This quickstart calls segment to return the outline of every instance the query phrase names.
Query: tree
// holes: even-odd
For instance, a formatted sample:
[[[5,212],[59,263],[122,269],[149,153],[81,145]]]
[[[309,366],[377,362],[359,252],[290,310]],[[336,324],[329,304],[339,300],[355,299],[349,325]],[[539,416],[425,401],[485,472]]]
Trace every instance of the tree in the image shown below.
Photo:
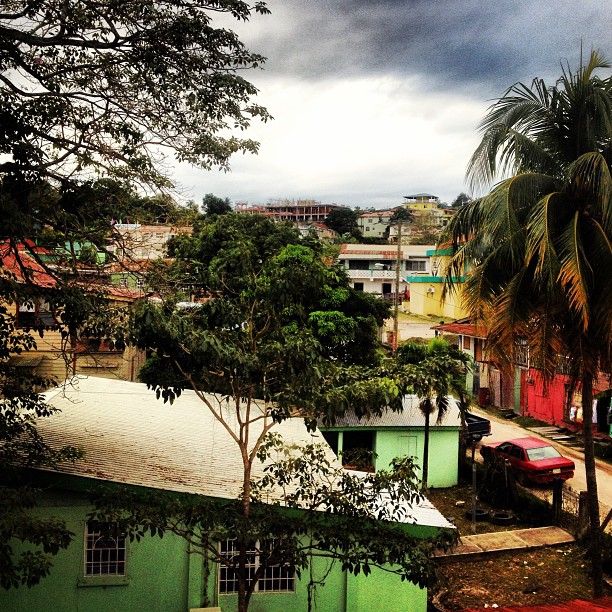
[[[47,405],[41,395],[33,390],[38,386],[46,386],[50,381],[40,376],[32,375],[28,368],[18,367],[10,361],[10,357],[30,349],[34,342],[32,336],[26,332],[15,328],[14,321],[6,305],[0,302],[0,317],[3,323],[0,329],[0,442],[0,466],[2,470],[2,480],[0,484],[0,586],[6,589],[22,585],[30,587],[36,584],[50,572],[52,556],[68,546],[73,535],[62,520],[41,519],[31,515],[29,511],[35,503],[36,491],[21,482],[15,457],[22,457],[21,468],[52,467],[63,461],[74,461],[81,455],[77,449],[69,447],[54,449],[48,446],[36,431],[35,421],[52,413],[53,409]],[[0,268],[0,276],[8,282],[14,282],[14,277]],[[15,551],[15,541],[28,545],[28,549]]]
[[[455,395],[462,419],[469,405],[465,386],[466,370],[470,362],[469,356],[455,347],[450,345],[443,338],[434,338],[426,345],[408,342],[400,346],[398,352],[398,361],[403,364],[411,364],[417,367],[421,375],[412,384],[413,391],[419,398],[419,408],[425,419],[422,477],[422,488],[427,489],[429,453],[430,423],[432,413],[437,410],[436,424],[440,424],[450,408],[451,397]]]
[[[195,0],[179,2],[172,0],[113,3],[88,0],[61,7],[49,0],[33,4],[21,1],[11,2],[0,16],[1,53],[0,60],[0,153],[9,157],[0,164],[0,173],[24,176],[29,180],[40,179],[70,180],[93,169],[117,177],[131,177],[147,185],[168,186],[168,179],[160,172],[159,155],[168,150],[180,160],[208,168],[215,166],[227,167],[232,152],[257,152],[255,141],[220,134],[228,128],[245,129],[253,117],[268,119],[265,109],[250,102],[257,90],[238,73],[261,65],[265,58],[248,50],[233,31],[214,24],[214,14],[225,13],[239,21],[247,21],[253,14],[269,12],[263,2],[221,0],[212,4]]]
[[[343,469],[325,444],[289,445],[276,434],[269,434],[260,447],[257,461],[272,458],[266,465],[264,477],[252,482],[248,520],[243,517],[242,500],[213,500],[198,496],[183,496],[155,493],[137,494],[126,489],[114,489],[99,493],[92,519],[100,521],[117,523],[120,530],[132,539],[169,532],[189,541],[190,553],[203,556],[205,573],[213,563],[222,566],[227,575],[241,583],[244,576],[241,553],[244,541],[251,559],[257,557],[257,570],[251,567],[244,585],[246,596],[239,604],[240,611],[248,609],[254,589],[269,567],[275,566],[288,575],[307,576],[308,610],[316,609],[316,589],[322,585],[335,564],[350,573],[369,575],[375,567],[422,587],[432,586],[437,572],[434,551],[450,547],[456,540],[456,531],[442,529],[435,537],[416,538],[407,527],[407,508],[420,501],[421,496],[415,486],[416,476],[412,458],[395,459],[391,468],[361,477]],[[326,567],[318,571],[315,559],[325,559]],[[201,604],[211,605],[206,596]]]
[[[357,214],[353,209],[346,207],[335,208],[330,211],[324,222],[327,227],[337,232],[341,235],[350,235],[351,237],[358,238],[361,236],[357,221]]]
[[[469,162],[468,175],[476,186],[488,183],[500,172],[514,175],[498,184],[489,194],[462,207],[451,221],[445,239],[450,239],[456,251],[446,279],[446,290],[453,290],[453,278],[468,260],[476,264],[464,287],[465,302],[473,314],[487,322],[489,347],[501,361],[512,362],[519,338],[528,345],[531,362],[541,370],[546,380],[551,380],[562,361],[582,388],[583,426],[594,587],[595,596],[602,594],[601,540],[592,426],[593,381],[600,372],[611,372],[612,320],[612,177],[612,77],[601,78],[594,73],[611,65],[595,50],[576,72],[565,66],[556,84],[548,87],[542,79],[534,79],[531,86],[515,83],[491,108],[481,124],[483,139]]]
[[[455,209],[460,208],[472,201],[471,197],[463,192],[461,192],[453,201],[451,204],[451,208]]]
[[[14,399],[0,410],[0,448],[12,448],[8,440],[19,440],[19,432],[34,436],[33,415],[45,416],[47,409],[32,385],[50,381],[19,377],[19,368],[10,367],[9,357],[35,344],[36,333],[45,334],[45,328],[14,331],[14,305],[50,297],[48,287],[26,270],[24,252],[54,281],[52,299],[67,346],[77,330],[105,336],[103,296],[93,296],[80,282],[74,244],[85,242],[104,250],[113,218],[170,223],[192,218],[191,212],[179,209],[165,194],[147,198],[137,195],[136,188],[167,189],[172,183],[163,171],[165,153],[206,169],[215,166],[227,169],[232,152],[257,152],[258,143],[232,135],[227,128],[246,129],[253,118],[269,119],[265,109],[251,102],[257,89],[241,75],[242,71],[259,67],[265,58],[248,50],[234,32],[212,20],[217,15],[246,22],[252,15],[268,13],[265,3],[223,0],[213,2],[158,0],[115,2],[15,2],[4,3],[0,18],[0,196],[2,247],[26,277],[19,284],[0,264],[0,379],[6,389],[14,389]],[[28,513],[34,495],[25,488],[2,492],[6,520],[0,527],[3,585],[33,584],[49,570],[36,555],[15,559],[10,548],[13,535],[54,553],[57,543],[64,544],[70,533],[48,539],[38,523]],[[58,459],[38,438],[24,447],[24,464],[45,465]],[[33,239],[52,249],[63,248],[62,264],[50,266],[33,246]],[[0,452],[0,469],[7,471],[15,457]],[[49,525],[49,533],[59,534],[59,525]],[[12,338],[17,332],[21,345]]]
[[[134,322],[134,341],[154,355],[139,374],[165,401],[171,401],[185,388],[193,389],[238,446],[243,460],[242,493],[232,518],[236,539],[239,609],[246,610],[254,585],[247,580],[246,554],[262,521],[253,487],[252,468],[276,423],[292,416],[301,416],[312,429],[322,420],[328,423],[351,407],[359,415],[402,408],[402,396],[416,377],[396,372],[387,365],[357,365],[355,346],[363,344],[359,336],[376,335],[375,320],[385,314],[356,292],[350,290],[346,276],[338,266],[325,262],[317,251],[301,243],[296,229],[255,215],[221,215],[204,222],[197,235],[177,237],[171,249],[176,262],[169,271],[181,286],[190,285],[190,293],[199,300],[186,307],[180,294],[170,295],[162,302],[143,302],[137,311]],[[292,537],[300,535],[299,522],[292,524],[279,518],[265,529],[285,529],[280,540],[287,541],[287,530],[295,529]],[[361,552],[364,563],[370,556],[366,545],[354,549]],[[376,546],[393,546],[388,537],[376,541]],[[359,572],[362,564],[354,560],[348,566]],[[291,562],[301,567],[306,560],[301,556]],[[219,402],[203,391],[216,393]]]
[[[229,198],[222,199],[210,193],[205,195],[202,202],[202,206],[205,216],[209,217],[213,215],[220,215],[229,213],[233,211]]]

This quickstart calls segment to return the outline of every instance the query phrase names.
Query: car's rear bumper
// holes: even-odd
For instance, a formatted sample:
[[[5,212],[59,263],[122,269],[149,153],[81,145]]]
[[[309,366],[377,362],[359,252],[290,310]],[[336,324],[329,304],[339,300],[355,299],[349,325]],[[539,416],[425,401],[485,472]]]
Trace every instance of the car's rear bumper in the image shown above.
[[[566,481],[574,476],[574,471],[563,471],[559,473],[552,473],[548,472],[543,474],[540,474],[536,472],[524,472],[528,479],[536,483],[543,484],[551,483],[557,480]]]

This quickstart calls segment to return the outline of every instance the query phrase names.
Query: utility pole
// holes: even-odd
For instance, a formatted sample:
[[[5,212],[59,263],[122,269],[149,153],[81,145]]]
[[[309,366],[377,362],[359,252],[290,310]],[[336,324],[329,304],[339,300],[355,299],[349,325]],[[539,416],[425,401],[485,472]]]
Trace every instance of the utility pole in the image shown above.
[[[399,303],[400,268],[401,258],[401,243],[402,223],[402,219],[398,219],[397,245],[396,264],[394,304],[394,328],[392,349],[394,354],[396,354],[398,345],[398,325]]]

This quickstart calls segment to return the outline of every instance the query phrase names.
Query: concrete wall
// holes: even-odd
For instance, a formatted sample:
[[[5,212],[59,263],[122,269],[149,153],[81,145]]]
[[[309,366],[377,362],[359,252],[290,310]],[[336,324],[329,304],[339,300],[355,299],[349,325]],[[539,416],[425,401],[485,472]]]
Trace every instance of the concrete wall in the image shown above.
[[[448,487],[456,485],[458,481],[458,455],[459,429],[449,428],[438,428],[433,425],[430,432],[429,447],[429,462],[428,487]],[[405,430],[394,429],[377,430],[376,441],[376,451],[377,455],[376,464],[376,469],[387,469],[394,458],[407,455],[415,457],[416,464],[421,468],[423,464],[424,439],[424,429],[412,428]]]

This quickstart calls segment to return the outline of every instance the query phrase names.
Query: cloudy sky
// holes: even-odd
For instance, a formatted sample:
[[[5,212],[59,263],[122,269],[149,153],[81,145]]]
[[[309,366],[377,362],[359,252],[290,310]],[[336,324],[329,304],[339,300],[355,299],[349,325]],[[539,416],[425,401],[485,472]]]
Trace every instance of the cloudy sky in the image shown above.
[[[463,178],[468,160],[478,142],[477,124],[492,101],[518,80],[528,83],[537,75],[552,84],[561,72],[561,61],[577,67],[581,42],[585,54],[597,47],[612,61],[612,12],[609,0],[268,0],[272,15],[255,17],[237,30],[251,49],[268,57],[265,70],[244,74],[261,90],[256,101],[268,108],[275,121],[253,125],[247,135],[262,143],[258,156],[235,156],[230,173],[201,171],[181,165],[172,173],[185,195],[199,202],[206,192],[229,198],[234,202],[263,203],[276,198],[312,198],[321,202],[380,208],[400,204],[404,195],[421,192],[433,193],[449,203],[462,191],[470,192]]]

